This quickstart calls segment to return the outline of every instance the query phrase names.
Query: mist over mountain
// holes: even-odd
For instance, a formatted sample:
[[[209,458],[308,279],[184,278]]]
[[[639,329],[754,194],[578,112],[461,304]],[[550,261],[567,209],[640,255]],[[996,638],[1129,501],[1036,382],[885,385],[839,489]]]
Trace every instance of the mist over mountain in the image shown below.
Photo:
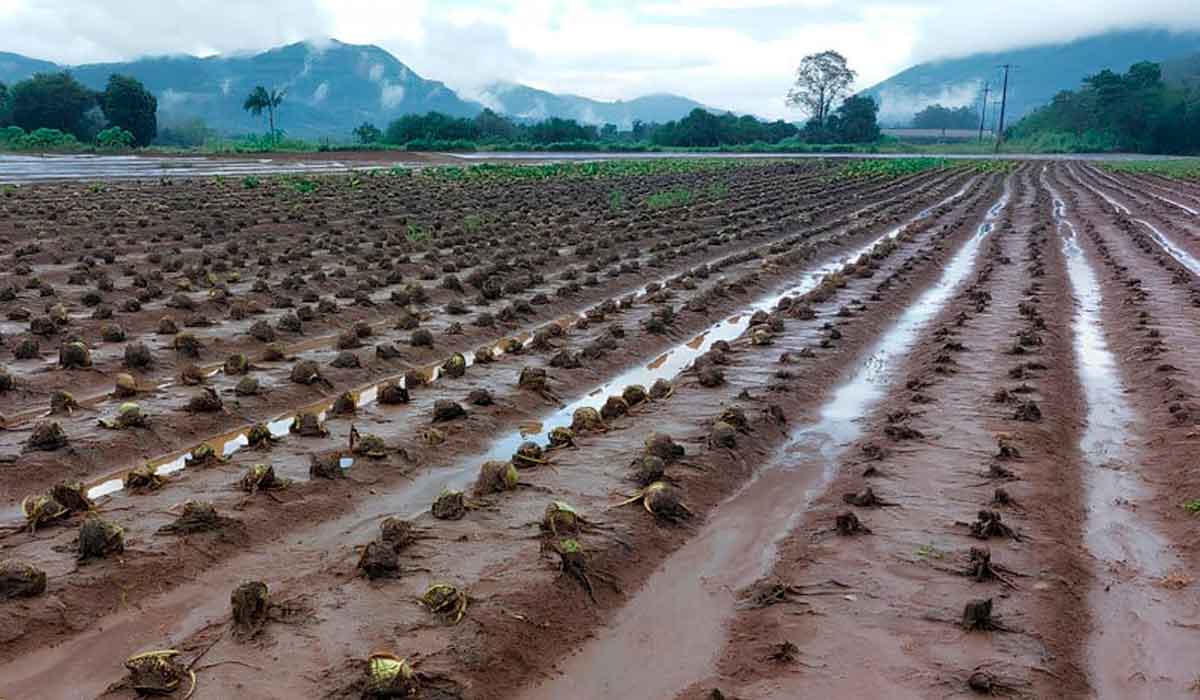
[[[1162,31],[1126,31],[1104,34],[1064,44],[1047,45],[1002,52],[975,54],[961,58],[918,64],[863,91],[879,100],[881,123],[903,125],[908,123],[916,112],[934,102],[950,107],[979,106],[984,83],[989,83],[998,100],[1002,80],[1001,63],[1015,65],[1010,75],[1006,122],[1011,123],[1052,99],[1059,91],[1077,88],[1084,77],[1106,68],[1123,73],[1132,63],[1173,59],[1200,51],[1200,32],[1172,33]],[[990,106],[989,113],[999,110]]]
[[[262,131],[264,122],[241,109],[244,98],[256,85],[286,89],[287,96],[280,112],[280,126],[288,134],[303,137],[346,137],[352,128],[365,121],[382,127],[401,115],[436,111],[455,116],[474,116],[487,106],[518,119],[568,118],[591,124],[615,123],[626,128],[635,120],[660,122],[683,117],[700,103],[672,95],[653,95],[626,101],[606,102],[573,95],[560,95],[517,84],[493,84],[483,90],[483,102],[464,98],[439,81],[424,78],[388,52],[376,46],[332,42],[300,42],[253,54],[204,57],[182,56],[148,57],[126,62],[62,66],[12,53],[0,53],[0,81],[10,84],[40,72],[67,70],[89,88],[102,89],[111,73],[131,75],[144,83],[158,98],[160,122],[167,124],[199,116],[211,127],[226,133]]]

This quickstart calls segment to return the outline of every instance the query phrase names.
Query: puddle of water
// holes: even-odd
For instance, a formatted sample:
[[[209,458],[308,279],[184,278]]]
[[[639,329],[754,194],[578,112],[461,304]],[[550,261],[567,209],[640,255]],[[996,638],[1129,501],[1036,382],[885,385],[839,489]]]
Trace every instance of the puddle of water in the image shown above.
[[[1071,166],[1067,166],[1068,171],[1075,179],[1077,183],[1101,198],[1118,212],[1126,215],[1130,213],[1130,209],[1116,200],[1105,192],[1085,181],[1081,179]],[[1055,204],[1056,210],[1062,200],[1060,199]],[[1065,208],[1065,204],[1061,205]]]
[[[494,443],[491,450],[468,468],[460,470],[447,487],[461,489],[473,478],[473,465],[494,459],[508,460],[523,441],[532,440],[547,443],[550,431],[557,427],[569,426],[575,411],[584,406],[599,408],[609,396],[632,384],[642,384],[648,388],[658,378],[673,379],[718,340],[733,340],[746,331],[753,311],[774,308],[784,296],[804,294],[816,287],[821,278],[866,254],[878,243],[898,236],[914,223],[926,218],[936,209],[965,196],[969,183],[934,206],[921,211],[906,223],[892,229],[840,259],[826,264],[807,274],[799,284],[783,293],[770,296],[753,305],[749,310],[718,323],[692,340],[665,353],[646,366],[633,368],[541,421],[536,432],[526,425]],[[205,442],[218,454],[229,457],[248,446],[249,426],[227,435]],[[280,417],[267,424],[273,435],[281,438],[287,435],[292,422],[299,413],[318,412],[321,422],[334,400],[329,400]],[[161,475],[170,475],[181,471],[198,445],[149,464]],[[107,478],[87,489],[91,498],[114,495],[123,490],[123,471],[121,476]],[[375,403],[380,386],[397,378],[389,378],[352,392],[359,407]],[[440,379],[442,362],[419,369],[429,384]],[[532,333],[524,332],[514,338],[526,345],[532,342]],[[468,368],[474,364],[476,357],[474,351],[463,352]],[[500,356],[506,339],[495,344],[490,351],[496,356]],[[402,387],[408,384],[402,376],[399,381]],[[643,298],[648,294],[644,290],[636,296]],[[586,310],[579,317],[586,317]]]
[[[1194,600],[1181,611],[1178,597],[1154,586],[1154,581],[1182,568],[1165,537],[1136,512],[1136,503],[1147,496],[1137,473],[1138,451],[1126,437],[1140,430],[1140,423],[1125,399],[1115,357],[1106,344],[1102,328],[1103,299],[1100,282],[1087,259],[1062,197],[1043,180],[1054,201],[1054,217],[1061,237],[1070,283],[1076,300],[1073,330],[1078,373],[1087,403],[1087,424],[1079,446],[1088,467],[1085,473],[1088,512],[1084,542],[1100,564],[1099,579],[1089,595],[1090,607],[1096,619],[1089,650],[1089,665],[1098,698],[1164,697],[1163,692],[1185,693],[1200,646],[1195,634],[1185,634],[1172,623],[1196,617]]]
[[[1200,214],[1200,212],[1182,203],[1165,196],[1157,193],[1151,190],[1150,186],[1145,186],[1135,189],[1140,194],[1150,196],[1155,198],[1167,204],[1182,210],[1193,216]],[[1133,189],[1110,175],[1106,174],[1100,174],[1097,170],[1092,170],[1093,175],[1115,187],[1125,190]]]
[[[70,155],[39,155],[35,156],[0,154],[0,183],[16,183],[52,180],[73,180],[172,177],[231,176],[295,173],[327,173],[381,168],[380,164],[366,165],[352,165],[336,161],[289,162],[266,159],[249,160],[233,159],[216,159],[203,157],[169,158],[146,156]]]
[[[1134,219],[1137,223],[1147,228],[1150,232],[1152,237],[1165,252],[1190,270],[1193,274],[1200,275],[1200,261],[1186,251],[1179,247],[1168,237],[1151,223],[1143,219]]]
[[[834,475],[840,455],[861,431],[860,421],[884,393],[896,373],[889,371],[907,354],[926,325],[937,315],[971,271],[980,248],[1008,200],[1008,190],[988,213],[985,221],[949,262],[938,282],[913,302],[870,351],[859,370],[822,406],[818,422],[797,431],[787,445],[747,484],[714,511],[700,533],[667,559],[606,629],[578,653],[565,661],[560,675],[527,690],[525,700],[556,700],[563,697],[670,697],[711,672],[712,657],[724,644],[725,624],[736,613],[732,594],[766,575],[776,559],[777,545],[795,528],[811,500],[824,490]]]
[[[799,283],[783,292],[761,299],[742,312],[713,325],[692,339],[662,354],[646,365],[631,368],[577,400],[543,419],[541,433],[534,435],[518,431],[495,442],[490,450],[479,461],[508,460],[522,442],[531,439],[548,445],[548,434],[556,428],[569,426],[576,411],[585,407],[600,409],[609,396],[618,395],[625,387],[637,384],[648,389],[658,379],[673,380],[716,343],[722,341],[730,342],[741,336],[748,328],[753,314],[758,310],[773,310],[784,297],[801,296],[813,290],[825,276],[843,269],[850,263],[869,253],[879,243],[896,238],[914,223],[928,217],[936,207],[931,207],[921,212],[909,221],[890,230],[839,259],[829,262],[806,274]],[[936,206],[948,203],[964,195],[968,188],[964,187]],[[1000,203],[988,215],[994,219],[999,211]]]

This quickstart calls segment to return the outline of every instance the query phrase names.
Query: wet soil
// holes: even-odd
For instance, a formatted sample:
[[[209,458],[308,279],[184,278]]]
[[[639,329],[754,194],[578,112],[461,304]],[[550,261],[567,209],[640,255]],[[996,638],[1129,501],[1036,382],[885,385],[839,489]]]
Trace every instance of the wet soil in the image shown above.
[[[330,175],[306,195],[285,178],[249,190],[215,182],[36,186],[2,198],[11,266],[0,284],[5,352],[36,338],[40,358],[1,360],[14,380],[0,438],[0,482],[12,531],[0,535],[0,558],[46,573],[45,591],[0,602],[0,694],[15,697],[134,697],[124,678],[127,656],[170,647],[198,679],[193,697],[362,697],[370,658],[377,673],[403,668],[418,697],[953,697],[984,694],[1036,697],[1186,697],[1193,679],[1195,519],[1183,505],[1191,498],[1196,340],[1195,186],[1115,173],[1085,163],[1021,165],[1007,174],[951,168],[896,180],[841,181],[818,161],[594,181],[504,183]],[[38,529],[22,527],[21,500],[70,477],[83,489],[54,492],[120,527],[121,547],[80,561],[81,515],[38,502]],[[124,399],[107,396],[118,371],[133,374],[148,428],[102,429]],[[637,204],[653,191],[727,186],[726,196],[663,212]],[[181,356],[157,326],[168,313],[203,346],[198,359]],[[58,368],[59,343],[76,333],[90,346],[92,368]],[[125,346],[145,342],[154,364],[126,368]],[[258,397],[233,390],[247,376],[268,389]],[[164,291],[134,309],[141,280]],[[204,387],[215,387],[220,410],[205,412]],[[412,343],[414,329],[430,330],[433,347]],[[95,319],[96,297],[118,312]],[[216,325],[185,325],[199,313]]]

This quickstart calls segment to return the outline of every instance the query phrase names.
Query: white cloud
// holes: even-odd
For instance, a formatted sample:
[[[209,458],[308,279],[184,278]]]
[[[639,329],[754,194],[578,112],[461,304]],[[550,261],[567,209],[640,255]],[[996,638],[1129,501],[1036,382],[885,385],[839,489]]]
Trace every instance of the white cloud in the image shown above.
[[[214,0],[200,5],[190,0],[158,0],[151,11],[139,0],[0,0],[0,48],[65,63],[126,59],[146,54],[252,51],[308,38],[315,58],[333,37],[351,43],[374,43],[390,51],[424,77],[441,80],[470,96],[498,78],[600,99],[630,98],[655,91],[683,94],[710,105],[772,117],[799,117],[782,103],[795,66],[805,54],[830,48],[843,52],[858,71],[860,89],[922,60],[1073,39],[1116,28],[1200,29],[1200,0],[1010,0],[1001,4],[951,0],[509,0]],[[381,86],[380,103],[395,105],[403,96],[403,76],[388,76],[369,59],[358,70]]]
[[[380,103],[382,108],[387,109],[391,109],[397,106],[403,101],[405,93],[405,88],[401,85],[384,81],[381,86],[380,97]]]
[[[327,81],[322,81],[314,90],[310,102],[313,104],[319,104],[323,102],[327,99],[330,89],[329,85]]]

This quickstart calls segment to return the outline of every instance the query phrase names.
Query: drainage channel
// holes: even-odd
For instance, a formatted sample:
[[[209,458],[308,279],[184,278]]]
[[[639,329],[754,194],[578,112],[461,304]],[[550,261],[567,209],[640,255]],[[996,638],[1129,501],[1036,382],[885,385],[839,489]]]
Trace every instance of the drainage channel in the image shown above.
[[[1145,185],[1138,193],[1152,197],[1186,212],[1193,216],[1200,214],[1200,212],[1182,203],[1152,191],[1150,185]],[[1130,190],[1131,188],[1110,175],[1105,174],[1101,174],[1093,168],[1089,170],[1095,178],[1109,184],[1110,186],[1124,190]]]
[[[576,410],[585,406],[599,408],[609,396],[632,384],[650,385],[658,379],[672,380],[719,340],[733,340],[745,332],[754,311],[774,308],[784,296],[803,294],[814,289],[824,275],[841,269],[868,252],[878,243],[898,237],[911,225],[929,217],[935,210],[964,196],[970,188],[969,183],[937,204],[923,210],[904,223],[895,227],[854,251],[805,275],[798,284],[784,292],[766,297],[739,314],[714,325],[689,342],[669,350],[645,366],[632,368],[540,421],[534,431],[517,431],[495,442],[490,450],[470,466],[459,469],[456,474],[437,477],[445,480],[444,488],[461,489],[474,478],[474,465],[490,459],[508,460],[523,441],[530,440],[546,441],[551,429],[569,425]],[[156,474],[167,476],[183,471],[196,451],[206,446],[226,458],[249,446],[249,435],[254,426],[248,426],[221,435],[187,449],[148,463]],[[294,421],[301,413],[317,413],[321,423],[336,399],[330,398],[296,411],[291,411],[265,423],[273,438],[281,439],[287,436]],[[376,403],[380,389],[389,382],[405,383],[404,377],[391,377],[351,391],[357,407],[362,408]],[[108,477],[89,487],[88,496],[93,499],[114,495],[123,490],[125,469],[118,475]],[[442,362],[421,369],[427,384],[441,378]],[[524,333],[514,338],[527,346],[532,340],[532,334]],[[469,351],[462,353],[468,367],[475,363],[475,354]],[[491,347],[494,355],[503,354],[504,340]],[[569,326],[586,316],[584,311],[577,318],[567,317]],[[353,459],[344,458],[342,468],[352,467]],[[637,298],[643,298],[649,293],[642,291]]]
[[[1098,279],[1082,248],[1075,226],[1068,218],[1066,204],[1054,189],[1046,185],[1053,199],[1054,217],[1062,242],[1069,280],[1076,300],[1073,329],[1078,374],[1087,404],[1087,423],[1079,446],[1086,463],[1085,476],[1088,512],[1084,542],[1098,563],[1098,580],[1089,593],[1089,606],[1095,621],[1087,656],[1094,691],[1101,698],[1165,697],[1161,693],[1184,694],[1186,684],[1194,680],[1190,671],[1200,653],[1200,638],[1175,623],[1196,613],[1181,609],[1170,593],[1154,584],[1182,567],[1168,540],[1137,514],[1136,503],[1148,497],[1136,470],[1140,453],[1129,436],[1139,434],[1144,426],[1126,401],[1114,355],[1108,347],[1102,331],[1103,296]]]
[[[735,613],[733,594],[766,575],[775,561],[778,544],[794,529],[809,503],[823,491],[835,474],[840,456],[861,432],[860,421],[883,396],[894,376],[894,368],[912,348],[923,329],[934,319],[973,269],[977,255],[1009,198],[1008,188],[987,214],[983,223],[948,263],[938,281],[917,299],[864,357],[860,369],[821,407],[819,421],[796,432],[774,458],[744,487],[716,508],[699,533],[667,559],[599,635],[578,653],[564,661],[559,676],[529,689],[522,697],[531,700],[548,700],[567,697],[669,698],[710,672],[714,654],[723,646],[726,624]]]
[[[1194,274],[1200,276],[1200,261],[1186,251],[1175,244],[1169,237],[1147,220],[1143,219],[1134,219],[1135,222],[1149,230],[1153,239],[1167,254],[1186,267]],[[1072,169],[1071,173],[1075,178],[1076,182],[1103,199],[1117,212],[1128,216],[1132,214],[1132,210],[1101,190],[1082,180]],[[1056,198],[1056,217],[1058,211],[1058,207],[1063,201],[1052,188],[1048,187]],[[1068,220],[1065,225],[1071,226]],[[1062,205],[1065,212],[1065,202]]]

